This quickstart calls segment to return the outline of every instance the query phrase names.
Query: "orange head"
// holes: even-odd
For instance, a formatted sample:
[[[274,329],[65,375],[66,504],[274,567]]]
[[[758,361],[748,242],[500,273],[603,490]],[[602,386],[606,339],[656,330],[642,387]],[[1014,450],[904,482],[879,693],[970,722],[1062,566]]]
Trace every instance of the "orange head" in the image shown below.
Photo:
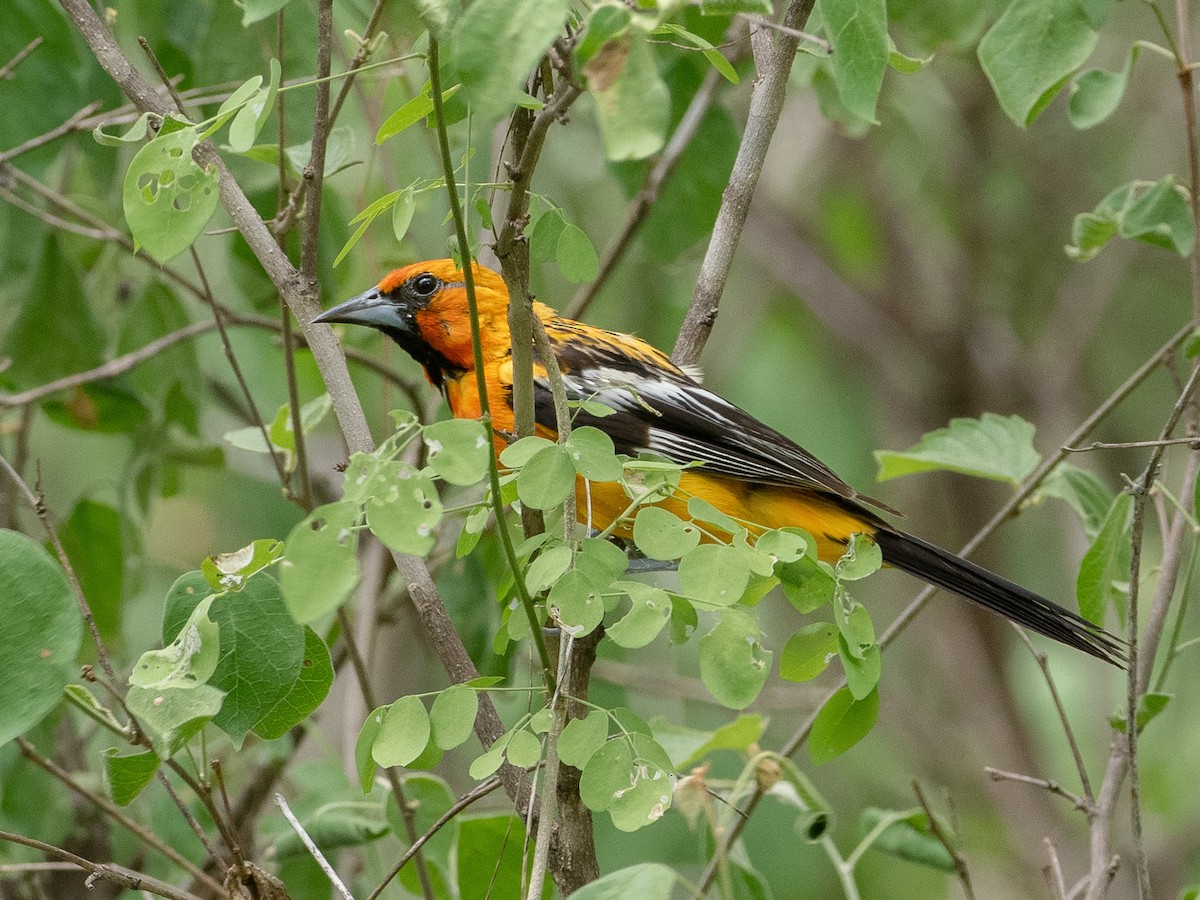
[[[318,315],[313,322],[336,322],[364,325],[378,329],[389,336],[424,367],[431,382],[440,388],[447,378],[474,369],[468,306],[463,273],[450,258],[412,264],[392,271],[375,287]],[[510,343],[507,314],[509,300],[505,283],[497,273],[476,263],[472,265],[484,358],[510,353]]]

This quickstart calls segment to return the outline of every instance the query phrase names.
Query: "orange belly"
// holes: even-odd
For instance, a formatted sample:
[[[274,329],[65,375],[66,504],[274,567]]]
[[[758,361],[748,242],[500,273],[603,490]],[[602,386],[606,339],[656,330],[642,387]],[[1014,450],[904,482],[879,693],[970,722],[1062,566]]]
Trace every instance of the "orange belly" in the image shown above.
[[[678,494],[654,504],[686,520],[690,519],[686,504],[690,497],[699,497],[742,524],[754,534],[782,527],[804,528],[817,542],[819,559],[835,563],[845,551],[845,544],[853,533],[874,533],[876,527],[866,516],[845,508],[816,493],[774,485],[762,485],[691,471],[682,473]],[[597,530],[603,530],[625,513],[631,502],[620,484],[587,482],[579,477],[576,488],[577,514],[579,521]],[[615,528],[614,533],[625,538],[632,537],[632,520]]]

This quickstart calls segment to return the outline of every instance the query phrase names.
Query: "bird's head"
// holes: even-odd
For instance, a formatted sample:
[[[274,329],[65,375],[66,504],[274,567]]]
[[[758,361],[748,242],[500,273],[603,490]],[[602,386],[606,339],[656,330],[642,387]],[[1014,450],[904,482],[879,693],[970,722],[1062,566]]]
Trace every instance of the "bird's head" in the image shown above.
[[[473,359],[469,313],[463,272],[451,259],[443,259],[412,264],[392,271],[379,284],[315,317],[313,322],[358,324],[372,327],[389,336],[424,367],[431,382],[440,387],[446,378],[473,369]],[[489,352],[505,353],[509,352],[508,295],[504,281],[496,272],[474,263],[472,267],[481,334],[485,336],[485,357]]]

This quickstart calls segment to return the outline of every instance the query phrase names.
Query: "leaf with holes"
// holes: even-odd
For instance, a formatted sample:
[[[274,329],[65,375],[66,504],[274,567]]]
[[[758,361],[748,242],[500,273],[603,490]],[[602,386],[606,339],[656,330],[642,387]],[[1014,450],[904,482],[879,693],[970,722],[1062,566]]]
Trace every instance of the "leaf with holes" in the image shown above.
[[[367,524],[375,535],[389,548],[397,552],[421,556],[430,551],[436,542],[435,527],[441,518],[443,509],[434,482],[427,476],[398,461],[382,464],[374,482],[381,488],[367,499],[365,506]]]
[[[770,672],[773,654],[760,644],[761,634],[757,622],[752,615],[739,609],[729,609],[721,612],[716,626],[700,639],[699,654],[701,679],[714,698],[723,705],[733,709],[744,709],[758,696]]]
[[[126,174],[123,191],[123,202],[126,219],[136,243],[147,251],[156,262],[165,263],[188,248],[200,235],[217,207],[219,175],[214,165],[204,169],[192,159],[192,152],[199,139],[195,127],[187,127],[167,134],[161,134],[141,148],[132,161]]]
[[[451,419],[428,425],[422,433],[427,448],[429,465],[435,473],[450,484],[468,486],[478,483],[487,475],[492,446],[480,421],[469,419]]]
[[[216,669],[220,653],[218,625],[208,616],[214,597],[209,595],[196,607],[174,640],[165,649],[146,651],[135,665],[129,679],[131,684],[144,687],[157,688],[173,687],[190,688],[206,683]]]
[[[286,539],[287,556],[280,562],[280,583],[288,609],[294,620],[302,624],[311,623],[336,610],[358,582],[357,539],[356,525],[360,516],[359,504],[350,500],[320,506],[293,529]]]

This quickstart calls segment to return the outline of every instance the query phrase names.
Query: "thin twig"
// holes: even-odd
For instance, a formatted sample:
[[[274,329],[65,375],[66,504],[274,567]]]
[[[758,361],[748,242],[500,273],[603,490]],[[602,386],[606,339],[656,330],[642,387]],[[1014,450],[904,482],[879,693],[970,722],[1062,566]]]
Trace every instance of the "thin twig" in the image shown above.
[[[8,79],[13,77],[13,72],[17,65],[27,57],[43,43],[44,37],[39,35],[32,40],[7,63],[2,67],[0,67],[0,80]]]
[[[461,812],[480,799],[495,791],[503,783],[496,776],[492,776],[474,787],[460,798],[430,826],[429,830],[416,839],[391,870],[369,896],[366,900],[376,900],[387,886],[399,873],[412,857],[449,822]]]
[[[1068,801],[1077,809],[1090,816],[1095,812],[1092,802],[1085,798],[1065,789],[1055,781],[1025,775],[1001,770],[991,767],[985,767],[984,771],[994,781],[1012,781],[1039,787]]]
[[[975,900],[975,895],[965,858],[961,852],[957,849],[946,834],[928,802],[917,780],[913,778],[912,787],[918,802],[926,815],[931,833],[942,845],[950,855],[957,875],[962,884],[967,900]]]
[[[334,887],[344,900],[354,900],[353,896],[347,888],[335,869],[326,859],[293,812],[282,794],[277,792],[274,796],[275,802],[312,857],[330,880]]]
[[[1067,894],[1064,875],[1055,843],[1047,836],[1044,841],[1047,851],[1049,862],[1043,870],[1052,893],[1053,900],[1066,900]]]
[[[738,15],[755,26],[770,29],[795,38],[797,42],[805,42],[814,44],[829,54],[834,53],[834,48],[830,42],[821,37],[796,28],[774,22],[760,15],[742,13]]]
[[[1191,445],[1193,449],[1200,449],[1200,438],[1190,436],[1166,439],[1123,442],[1093,442],[1082,447],[1063,446],[1063,450],[1070,453],[1077,453],[1095,450],[1122,449],[1129,449],[1163,447],[1178,445]]]
[[[175,84],[167,74],[144,36],[139,36],[137,40],[180,114],[186,116],[186,106],[178,92]]]
[[[197,896],[153,877],[115,864],[93,862],[57,846],[7,831],[0,831],[0,840],[23,845],[74,864],[78,868],[91,873],[85,881],[85,886],[89,887],[94,879],[100,878],[133,891],[143,891],[173,900],[201,900]]]
[[[754,32],[752,41],[759,77],[754,84],[746,126],[697,281],[696,287],[672,354],[675,363],[694,364],[698,359],[715,321],[720,300],[768,148],[783,109],[787,82],[799,41],[793,34],[779,33],[773,42],[765,32]],[[791,0],[781,24],[788,29],[797,29],[806,23],[816,0]]]
[[[1033,655],[1045,680],[1073,757],[1084,794],[1089,804],[1088,815],[1093,814],[1095,798],[1081,750],[1049,666],[1048,655],[1035,646],[1024,628],[1017,626],[1016,632]]]
[[[375,0],[374,6],[363,34],[359,37],[359,44],[343,78],[341,87],[328,117],[328,129],[332,128],[355,81],[357,70],[366,62],[370,55],[370,46],[382,20],[382,14],[387,0]]]

